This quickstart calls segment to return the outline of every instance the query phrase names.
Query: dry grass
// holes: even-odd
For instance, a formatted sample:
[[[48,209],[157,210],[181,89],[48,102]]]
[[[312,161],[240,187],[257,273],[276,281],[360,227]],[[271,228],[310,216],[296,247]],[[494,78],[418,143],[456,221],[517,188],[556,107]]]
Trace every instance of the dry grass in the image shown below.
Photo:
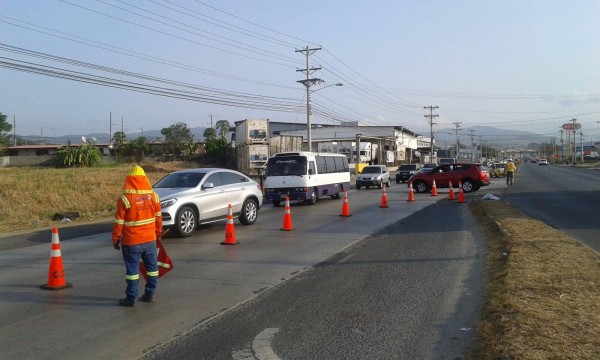
[[[478,334],[478,341],[470,357],[477,359],[600,359],[600,261],[596,253],[563,233],[525,215],[508,205],[499,201],[482,201],[475,201],[471,209],[486,231],[488,240],[486,299]]]
[[[117,199],[121,192],[125,176],[131,169],[133,165],[116,165],[93,168],[84,168],[62,169],[37,167],[17,168],[0,168],[0,233],[4,233],[54,226],[57,222],[52,220],[55,213],[72,212],[79,212],[82,217],[74,222],[109,220],[113,217]],[[197,167],[197,165],[178,162],[167,162],[163,163],[146,163],[141,164],[152,184],[169,172],[188,167]]]

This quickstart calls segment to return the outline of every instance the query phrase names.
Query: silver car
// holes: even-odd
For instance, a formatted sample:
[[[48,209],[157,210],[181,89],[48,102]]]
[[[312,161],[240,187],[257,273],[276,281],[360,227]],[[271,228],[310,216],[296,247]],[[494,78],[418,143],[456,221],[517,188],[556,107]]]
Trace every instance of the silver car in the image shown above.
[[[376,186],[381,189],[384,185],[389,188],[390,184],[390,175],[388,170],[385,165],[370,165],[363,168],[359,175],[357,175],[356,180],[356,189],[360,190],[363,185],[367,188],[371,186]]]
[[[199,168],[182,170],[170,173],[154,184],[153,189],[160,197],[164,227],[173,228],[179,237],[190,237],[200,224],[226,220],[228,212],[228,205],[231,204],[233,215],[238,217],[239,221],[245,225],[250,225],[256,222],[259,209],[262,205],[263,195],[258,183],[245,175],[233,170],[217,168]]]

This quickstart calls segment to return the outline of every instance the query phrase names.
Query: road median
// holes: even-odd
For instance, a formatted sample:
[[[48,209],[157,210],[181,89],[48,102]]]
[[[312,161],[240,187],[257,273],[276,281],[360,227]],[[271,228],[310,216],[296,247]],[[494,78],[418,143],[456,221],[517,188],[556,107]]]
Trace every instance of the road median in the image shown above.
[[[487,246],[485,300],[479,325],[477,341],[468,357],[474,359],[600,359],[600,353],[600,283],[600,257],[597,253],[564,233],[524,214],[517,209],[501,201],[475,200],[471,205],[471,210],[486,234],[488,242]]]

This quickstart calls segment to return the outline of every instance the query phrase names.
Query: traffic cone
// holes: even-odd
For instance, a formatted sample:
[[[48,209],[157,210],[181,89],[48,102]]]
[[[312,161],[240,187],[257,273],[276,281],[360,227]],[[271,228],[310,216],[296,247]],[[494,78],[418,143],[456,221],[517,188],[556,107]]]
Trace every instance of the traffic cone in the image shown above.
[[[389,208],[387,201],[387,198],[386,187],[384,183],[383,189],[381,201],[380,208]]]
[[[286,196],[286,201],[284,219],[283,227],[279,230],[284,231],[293,231],[294,229],[292,225],[291,212],[289,201],[289,196]]]
[[[235,245],[240,243],[236,240],[233,218],[232,206],[230,203],[228,206],[228,213],[226,223],[225,236],[225,240],[219,244],[223,245]]]
[[[348,200],[347,189],[344,189],[344,196],[343,200],[342,213],[338,216],[346,217],[350,217],[351,215],[350,213]]]
[[[458,201],[458,203],[465,203],[464,193],[463,191],[461,182],[459,181]]]
[[[433,180],[432,189],[431,197],[432,196],[438,196],[438,194],[435,180]]]
[[[52,230],[52,235],[51,254],[49,270],[48,277],[48,283],[40,286],[43,289],[52,290],[57,290],[73,286],[71,283],[66,282],[63,267],[60,244],[59,239],[58,228],[54,227]]]
[[[412,202],[414,202],[415,201],[414,192],[412,185],[412,182],[409,182],[409,192],[407,201]]]
[[[449,198],[447,199],[451,200],[455,200],[455,196],[452,183],[450,180],[449,185]]]

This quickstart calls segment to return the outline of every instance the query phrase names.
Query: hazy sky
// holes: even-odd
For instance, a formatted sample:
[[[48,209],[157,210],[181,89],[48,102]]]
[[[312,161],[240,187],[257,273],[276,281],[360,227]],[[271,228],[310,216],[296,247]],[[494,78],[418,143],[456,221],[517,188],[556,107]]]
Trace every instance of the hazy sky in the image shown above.
[[[135,134],[145,130],[159,130],[182,120],[191,127],[204,127],[221,119],[269,118],[273,121],[306,122],[306,88],[296,81],[305,78],[306,58],[298,49],[323,47],[311,55],[309,67],[322,67],[310,75],[325,82],[312,87],[313,123],[337,123],[351,120],[372,125],[396,125],[429,135],[425,106],[437,106],[434,131],[453,127],[459,121],[462,128],[477,125],[532,131],[543,136],[535,141],[548,141],[553,136],[560,137],[560,126],[575,118],[581,123],[585,141],[600,139],[600,1],[448,1],[380,0],[371,1],[255,0],[238,1],[190,0],[0,0],[0,112],[16,123],[17,134],[50,136],[109,132],[112,112],[112,130]],[[484,133],[474,133],[489,141]]]

